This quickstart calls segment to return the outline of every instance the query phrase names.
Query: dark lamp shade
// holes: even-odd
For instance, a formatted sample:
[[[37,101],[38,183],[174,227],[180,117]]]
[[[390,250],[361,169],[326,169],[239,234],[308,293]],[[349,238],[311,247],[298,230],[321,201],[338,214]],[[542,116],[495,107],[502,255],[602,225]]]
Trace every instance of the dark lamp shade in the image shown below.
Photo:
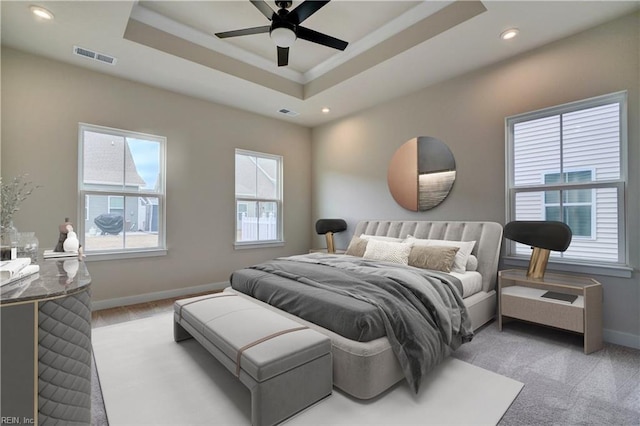
[[[552,221],[514,221],[506,224],[504,228],[504,237],[511,240],[534,247],[554,251],[564,252],[569,246],[572,238],[572,232],[569,226],[562,222]]]
[[[315,226],[317,234],[321,235],[326,234],[330,232],[334,233],[341,232],[347,229],[347,224],[345,220],[341,219],[320,219],[316,222]]]

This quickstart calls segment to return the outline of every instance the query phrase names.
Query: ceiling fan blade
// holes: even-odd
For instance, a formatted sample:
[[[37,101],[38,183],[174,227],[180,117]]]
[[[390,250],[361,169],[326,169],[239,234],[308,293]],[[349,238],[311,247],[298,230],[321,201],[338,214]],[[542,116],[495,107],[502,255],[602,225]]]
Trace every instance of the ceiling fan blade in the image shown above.
[[[264,0],[250,0],[251,2],[267,19],[272,20],[272,17],[275,12]]]
[[[277,56],[278,66],[288,66],[289,48],[287,47],[279,47],[278,45],[277,50]]]
[[[270,31],[270,26],[268,25],[266,26],[256,27],[230,31],[215,33],[216,36],[220,38],[224,38],[240,36],[256,34],[267,33]]]
[[[323,0],[319,1],[313,0],[306,0],[298,6],[288,14],[288,21],[296,25],[301,23],[329,2],[331,0]]]
[[[341,40],[319,32],[303,27],[298,27],[296,33],[297,37],[308,41],[324,45],[333,48],[340,50],[344,50],[348,46],[348,42]]]

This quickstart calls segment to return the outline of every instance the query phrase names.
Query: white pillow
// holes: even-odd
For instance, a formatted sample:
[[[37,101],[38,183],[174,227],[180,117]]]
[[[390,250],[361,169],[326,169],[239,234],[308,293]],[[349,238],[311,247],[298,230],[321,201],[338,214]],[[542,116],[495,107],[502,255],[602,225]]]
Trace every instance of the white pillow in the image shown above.
[[[477,257],[473,255],[469,255],[466,265],[466,271],[477,271],[478,265],[478,261]]]
[[[375,240],[389,242],[402,242],[405,240],[401,238],[382,236],[364,234],[360,234],[360,238],[368,241],[371,240]]]
[[[363,256],[364,259],[377,260],[407,265],[409,256],[412,246],[411,244],[396,242],[383,241],[372,239],[367,242],[366,250]]]
[[[412,245],[443,246],[454,247],[458,247],[459,249],[455,257],[454,263],[451,269],[452,272],[465,273],[468,259],[475,245],[476,241],[457,241],[443,240],[419,239],[410,235],[403,241]]]

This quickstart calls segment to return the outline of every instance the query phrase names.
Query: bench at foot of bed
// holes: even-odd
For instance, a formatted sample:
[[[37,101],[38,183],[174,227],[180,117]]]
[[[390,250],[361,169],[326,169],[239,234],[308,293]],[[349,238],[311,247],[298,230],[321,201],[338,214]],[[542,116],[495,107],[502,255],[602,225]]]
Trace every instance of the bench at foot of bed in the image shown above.
[[[273,425],[278,423],[331,394],[332,390],[332,364],[330,339],[322,334],[310,329],[250,301],[232,294],[221,293],[176,301],[174,305],[174,338],[176,342],[193,337],[244,384],[251,391],[251,417],[253,426]]]

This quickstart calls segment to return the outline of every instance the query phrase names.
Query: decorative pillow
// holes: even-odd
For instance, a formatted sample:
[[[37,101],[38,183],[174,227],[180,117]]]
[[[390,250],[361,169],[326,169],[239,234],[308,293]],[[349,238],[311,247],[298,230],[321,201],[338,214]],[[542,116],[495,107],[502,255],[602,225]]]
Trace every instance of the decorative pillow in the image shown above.
[[[401,238],[382,236],[364,234],[360,234],[360,238],[367,240],[375,240],[389,242],[402,242],[405,241]]]
[[[451,271],[452,272],[465,273],[467,261],[475,245],[476,241],[459,241],[443,240],[423,239],[419,239],[409,235],[404,241],[411,244],[416,245],[437,246],[458,247],[460,250],[456,253],[456,257],[453,265]]]
[[[469,255],[469,258],[467,259],[466,268],[465,266],[466,271],[477,271],[478,265],[478,261],[477,257],[473,255]]]
[[[407,265],[409,254],[411,250],[411,245],[406,243],[381,241],[375,239],[371,239],[367,243],[363,258],[373,260],[378,260]]]
[[[354,256],[363,257],[367,246],[367,240],[356,236],[353,236],[345,253],[346,255],[350,255]]]
[[[434,246],[416,245],[411,248],[408,260],[408,264],[415,267],[445,272],[450,272],[455,259],[456,254],[459,250],[459,247]]]

